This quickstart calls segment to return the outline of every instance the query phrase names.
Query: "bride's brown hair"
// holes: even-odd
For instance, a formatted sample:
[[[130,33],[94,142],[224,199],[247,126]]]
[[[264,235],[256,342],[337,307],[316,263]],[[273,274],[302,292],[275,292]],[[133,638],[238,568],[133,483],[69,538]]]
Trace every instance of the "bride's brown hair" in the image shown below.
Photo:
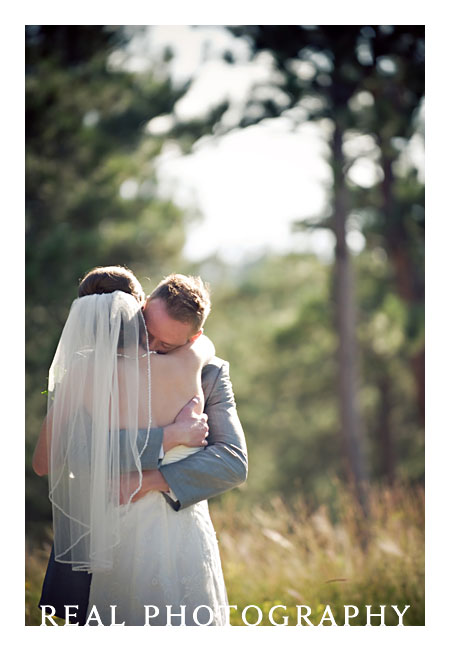
[[[97,267],[87,272],[79,284],[78,293],[79,298],[90,295],[112,293],[116,291],[122,291],[131,295],[135,298],[142,310],[145,300],[145,294],[140,283],[133,273],[125,267],[119,266]],[[143,318],[139,320],[139,335],[141,346],[145,349],[145,327]],[[123,335],[123,327],[121,327],[118,343],[118,348],[120,349],[124,346]]]
[[[87,272],[80,282],[78,289],[78,296],[80,297],[95,294],[111,293],[115,291],[122,291],[130,294],[135,297],[141,308],[145,301],[145,294],[139,281],[130,270],[123,266],[115,266],[97,267]]]

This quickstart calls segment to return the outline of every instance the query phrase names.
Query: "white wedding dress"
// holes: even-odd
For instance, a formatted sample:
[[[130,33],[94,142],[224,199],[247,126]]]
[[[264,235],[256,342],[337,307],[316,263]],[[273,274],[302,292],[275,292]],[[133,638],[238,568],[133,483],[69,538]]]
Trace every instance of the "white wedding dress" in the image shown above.
[[[151,491],[144,497],[131,505],[127,513],[124,508],[121,515],[121,541],[114,551],[114,570],[93,573],[90,594],[87,625],[98,625],[95,619],[90,620],[89,615],[94,604],[103,625],[111,625],[111,606],[116,604],[115,623],[131,626],[143,626],[147,623],[152,626],[206,625],[221,626],[229,624],[228,603],[216,536],[210,517],[207,500],[200,502],[177,512],[167,502],[161,492]],[[172,463],[196,452],[197,448],[177,446],[165,454],[162,464]],[[184,620],[179,616],[184,609]],[[168,605],[172,616],[168,617]],[[149,616],[146,620],[146,607]]]

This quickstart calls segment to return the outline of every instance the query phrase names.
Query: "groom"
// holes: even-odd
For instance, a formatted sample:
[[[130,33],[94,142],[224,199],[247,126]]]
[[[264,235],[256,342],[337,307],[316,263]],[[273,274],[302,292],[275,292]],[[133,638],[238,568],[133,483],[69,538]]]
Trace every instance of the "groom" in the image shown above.
[[[151,428],[149,444],[141,457],[142,467],[146,476],[146,490],[160,490],[173,509],[177,511],[231,489],[245,481],[247,476],[247,454],[244,434],[237,413],[229,372],[229,363],[214,356],[202,371],[202,384],[209,427],[208,445],[204,449],[177,462],[160,466],[165,451],[177,443],[177,439],[186,429],[199,427],[198,419],[205,418],[192,416],[189,404],[178,415],[175,422],[163,428]],[[202,335],[204,323],[210,311],[209,293],[201,279],[173,273],[161,281],[145,302],[143,312],[148,332],[150,349],[164,355]],[[64,617],[64,605],[78,605],[77,618],[71,618],[83,626],[85,622],[89,598],[91,575],[84,572],[72,571],[71,566],[55,562],[52,550],[39,605],[53,605],[57,616]],[[116,266],[117,272],[120,276],[122,268]],[[99,268],[90,273],[101,273]]]

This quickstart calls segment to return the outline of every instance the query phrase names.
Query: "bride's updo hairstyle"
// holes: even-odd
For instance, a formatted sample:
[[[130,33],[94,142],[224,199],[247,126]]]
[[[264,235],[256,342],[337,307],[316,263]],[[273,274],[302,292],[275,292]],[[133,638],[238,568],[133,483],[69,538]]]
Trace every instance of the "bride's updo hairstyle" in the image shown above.
[[[80,282],[78,290],[78,298],[90,295],[112,293],[116,291],[121,291],[133,295],[142,310],[146,297],[144,292],[140,283],[133,273],[125,267],[117,265],[118,266],[97,267],[87,272]],[[139,335],[141,344],[145,349],[145,330],[144,319],[139,319]],[[122,348],[124,343],[123,338],[123,328],[121,328],[119,336],[118,348]]]
[[[111,293],[115,291],[122,291],[130,294],[135,297],[141,308],[145,301],[145,294],[140,283],[133,273],[124,266],[117,266],[97,267],[87,272],[80,282],[78,292],[79,297],[95,294]]]

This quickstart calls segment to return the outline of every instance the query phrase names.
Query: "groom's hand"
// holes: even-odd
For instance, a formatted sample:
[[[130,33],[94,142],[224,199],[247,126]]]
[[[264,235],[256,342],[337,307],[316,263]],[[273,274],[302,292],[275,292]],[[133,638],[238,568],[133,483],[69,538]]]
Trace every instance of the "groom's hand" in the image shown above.
[[[209,431],[209,427],[207,422],[208,417],[205,413],[200,414],[196,413],[201,406],[201,402],[199,396],[194,396],[180,411],[171,425],[164,427],[163,449],[166,452],[176,445],[185,445],[189,447],[198,447],[207,445],[207,439]]]

